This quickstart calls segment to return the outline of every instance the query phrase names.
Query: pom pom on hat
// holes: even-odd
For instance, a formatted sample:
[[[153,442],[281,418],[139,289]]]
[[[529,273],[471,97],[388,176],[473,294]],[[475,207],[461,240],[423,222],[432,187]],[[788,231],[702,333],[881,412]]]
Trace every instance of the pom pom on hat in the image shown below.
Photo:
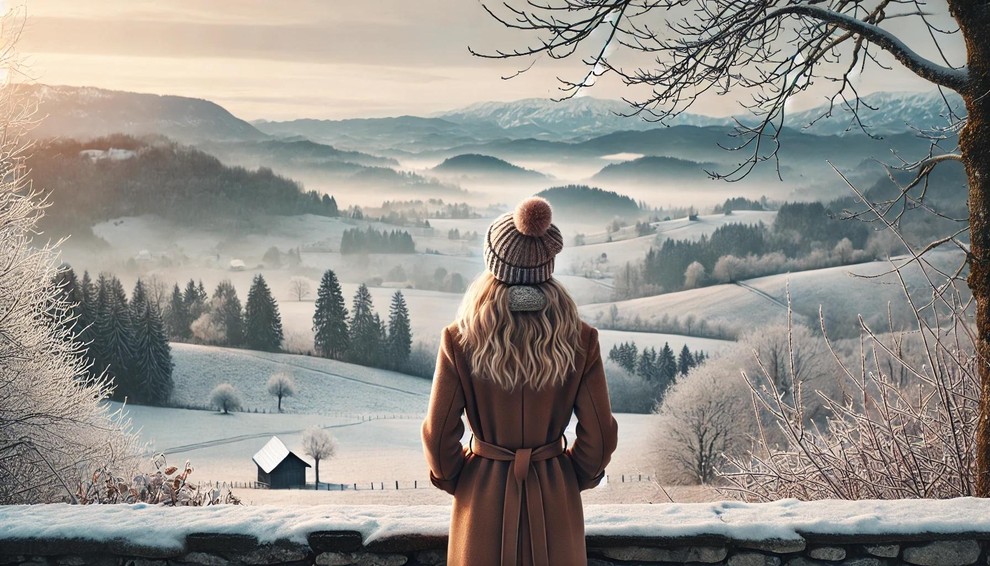
[[[513,220],[515,227],[519,232],[528,236],[543,236],[550,228],[552,221],[552,209],[548,201],[539,197],[530,197],[521,202],[517,207],[513,215]]]

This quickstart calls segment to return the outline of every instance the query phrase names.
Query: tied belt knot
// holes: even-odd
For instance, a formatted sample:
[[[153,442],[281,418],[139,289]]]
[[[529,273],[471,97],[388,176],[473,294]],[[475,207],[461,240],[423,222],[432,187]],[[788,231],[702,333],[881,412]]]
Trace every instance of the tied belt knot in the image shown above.
[[[472,436],[469,446],[472,453],[487,459],[512,462],[506,482],[503,511],[501,557],[501,566],[515,566],[519,548],[519,533],[523,510],[522,505],[523,494],[526,493],[526,512],[529,519],[531,533],[533,558],[536,566],[549,566],[546,526],[540,482],[531,463],[551,459],[563,454],[566,448],[566,437],[535,448],[523,448],[512,450],[486,442]]]

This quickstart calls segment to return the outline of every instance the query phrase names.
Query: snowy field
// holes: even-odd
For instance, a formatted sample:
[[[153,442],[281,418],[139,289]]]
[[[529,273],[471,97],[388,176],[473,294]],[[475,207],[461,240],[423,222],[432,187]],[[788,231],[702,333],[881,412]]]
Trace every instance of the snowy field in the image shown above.
[[[854,320],[858,313],[870,320],[872,313],[886,312],[888,302],[896,306],[904,304],[904,294],[895,274],[888,274],[892,265],[884,260],[859,264],[757,278],[734,284],[726,284],[611,303],[584,305],[579,308],[582,317],[590,322],[607,319],[612,304],[616,304],[619,319],[627,324],[638,316],[645,325],[659,322],[663,316],[678,316],[682,322],[688,314],[693,314],[697,320],[705,320],[711,326],[720,325],[740,331],[765,325],[786,323],[788,290],[795,313],[795,320],[808,320],[802,313],[813,313],[815,325],[820,304],[827,320]],[[930,296],[931,292],[920,270],[909,266],[903,273],[909,289],[920,290],[919,297]],[[944,270],[952,271],[963,261],[959,252],[931,252],[927,258]]]
[[[349,412],[314,414],[297,413],[293,397],[284,403],[290,412],[279,414],[236,413],[225,415],[212,411],[128,406],[127,412],[147,444],[147,453],[164,452],[169,462],[178,465],[189,459],[195,469],[191,479],[204,482],[249,482],[257,479],[257,470],[250,458],[275,434],[290,448],[309,461],[300,449],[302,432],[308,427],[316,426],[328,429],[337,442],[336,455],[329,461],[321,462],[321,481],[331,484],[331,490],[314,493],[309,490],[270,491],[240,489],[236,494],[248,503],[310,504],[335,502],[344,503],[426,504],[449,502],[449,496],[430,485],[420,437],[421,414],[394,414],[365,412],[367,408],[377,406],[378,399],[393,396],[391,391],[365,395],[368,405],[354,404]],[[668,500],[646,476],[652,476],[655,440],[653,432],[655,417],[651,415],[618,414],[619,444],[608,470],[610,482],[588,493],[587,501],[634,503]],[[675,491],[675,500],[694,500],[713,496],[697,488]],[[300,397],[333,397],[334,390],[305,389],[300,385]],[[573,439],[575,424],[573,420],[565,434]],[[310,486],[315,479],[314,470],[308,470]],[[425,397],[419,405],[425,407]]]

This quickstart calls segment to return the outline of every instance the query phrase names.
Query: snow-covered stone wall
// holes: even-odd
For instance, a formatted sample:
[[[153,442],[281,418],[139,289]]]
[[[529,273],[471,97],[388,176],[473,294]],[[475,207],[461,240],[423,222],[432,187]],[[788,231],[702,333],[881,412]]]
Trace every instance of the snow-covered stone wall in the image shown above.
[[[140,505],[72,506],[68,505],[0,506],[0,565],[38,563],[65,565],[96,564],[220,564],[444,565],[449,506],[343,506],[170,508]],[[954,500],[779,502],[764,504],[739,503],[586,506],[588,554],[590,566],[642,564],[727,564],[733,566],[804,566],[834,564],[865,566],[912,564],[923,566],[986,565],[990,551],[990,501],[963,497]]]

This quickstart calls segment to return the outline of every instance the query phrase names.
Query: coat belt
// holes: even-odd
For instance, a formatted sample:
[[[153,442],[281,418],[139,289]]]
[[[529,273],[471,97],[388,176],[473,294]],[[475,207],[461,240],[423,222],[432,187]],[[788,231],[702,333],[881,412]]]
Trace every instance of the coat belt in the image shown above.
[[[540,483],[532,463],[557,457],[565,451],[566,438],[562,437],[555,441],[536,448],[523,448],[512,450],[471,437],[470,450],[478,456],[492,460],[513,462],[509,468],[505,491],[503,513],[501,555],[501,566],[516,566],[519,547],[519,534],[522,517],[522,499],[525,492],[532,541],[532,550],[535,566],[549,566],[546,525]]]

